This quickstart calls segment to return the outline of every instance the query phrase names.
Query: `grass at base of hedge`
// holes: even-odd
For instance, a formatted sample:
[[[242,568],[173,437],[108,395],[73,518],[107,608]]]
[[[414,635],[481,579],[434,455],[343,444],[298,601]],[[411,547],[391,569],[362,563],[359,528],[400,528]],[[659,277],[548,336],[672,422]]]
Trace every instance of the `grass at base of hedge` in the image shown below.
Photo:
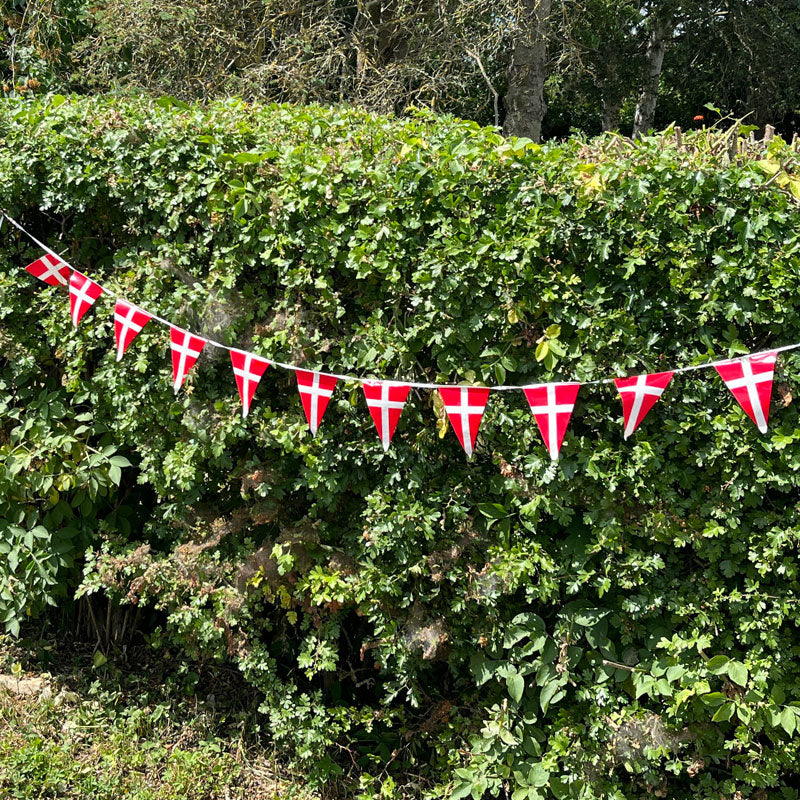
[[[61,800],[116,800],[121,797],[134,800],[268,800],[291,797],[308,800],[312,797],[257,741],[246,710],[233,706],[235,687],[219,685],[217,692],[204,696],[185,690],[195,677],[171,673],[160,683],[143,679],[142,658],[128,659],[132,671],[92,655],[92,647],[41,642],[15,646],[0,638],[0,674],[19,677],[19,686],[0,686],[0,796],[6,800],[57,798]],[[23,695],[18,689],[32,685],[31,676],[41,680],[41,691]]]

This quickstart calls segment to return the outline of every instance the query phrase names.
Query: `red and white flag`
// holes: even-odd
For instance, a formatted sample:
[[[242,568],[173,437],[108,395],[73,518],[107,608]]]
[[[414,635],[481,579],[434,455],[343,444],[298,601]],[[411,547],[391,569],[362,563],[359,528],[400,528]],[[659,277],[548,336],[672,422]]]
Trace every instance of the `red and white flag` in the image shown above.
[[[478,431],[489,395],[491,389],[480,387],[443,387],[438,390],[444,403],[445,409],[453,429],[468,457],[472,455]]]
[[[776,350],[770,352],[727,361],[714,365],[717,371],[741,406],[763,434],[768,429],[768,417],[771,398],[773,377],[777,354]]]
[[[56,256],[52,254],[48,253],[25,267],[26,271],[48,284],[53,286],[62,285],[67,285],[69,280],[70,270],[69,266]]]
[[[170,343],[174,382],[173,387],[176,394],[183,384],[189,371],[197,360],[205,345],[208,341],[176,327],[170,326]]]
[[[549,383],[524,387],[523,390],[539,428],[545,444],[552,460],[557,460],[563,439],[571,417],[580,387],[580,383]]]
[[[647,414],[659,398],[669,383],[674,373],[669,371],[661,373],[647,374],[627,378],[613,379],[618,391],[623,405],[624,428],[624,439],[629,438],[642,422]]]
[[[337,378],[316,372],[297,369],[295,371],[302,404],[313,435],[315,436],[337,382]]]
[[[152,317],[144,311],[122,299],[116,301],[114,314],[116,345],[116,360],[120,361],[124,353],[133,340]]]
[[[363,381],[362,386],[368,407],[379,434],[384,451],[388,450],[392,438],[410,390],[410,385],[381,381]]]
[[[233,349],[230,352],[233,369],[242,404],[242,416],[247,418],[255,391],[261,378],[271,362],[245,351]]]
[[[69,283],[70,312],[73,325],[77,327],[78,323],[103,292],[102,288],[96,283],[81,273],[73,270],[70,276]]]

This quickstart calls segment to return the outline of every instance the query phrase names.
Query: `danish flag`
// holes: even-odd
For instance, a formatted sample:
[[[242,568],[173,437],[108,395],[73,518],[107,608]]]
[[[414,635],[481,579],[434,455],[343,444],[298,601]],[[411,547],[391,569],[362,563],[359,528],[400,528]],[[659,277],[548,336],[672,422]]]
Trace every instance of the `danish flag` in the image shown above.
[[[271,362],[245,351],[233,349],[230,352],[233,369],[242,404],[242,416],[247,417],[252,399],[259,382]]]
[[[73,270],[70,276],[69,283],[70,311],[73,324],[76,328],[80,320],[103,292],[102,288],[96,283],[81,273]]]
[[[444,387],[439,389],[448,417],[456,435],[468,457],[472,456],[478,431],[490,392],[489,388],[475,387]]]
[[[145,312],[122,299],[116,301],[114,314],[116,343],[116,360],[120,361],[124,353],[133,340],[152,317]]]
[[[580,385],[579,383],[551,383],[534,385],[522,388],[552,460],[557,460],[563,439],[573,411]]]
[[[25,267],[26,271],[48,284],[53,286],[62,285],[67,285],[69,279],[70,267],[58,257],[52,254],[48,253]]]
[[[170,343],[174,382],[173,387],[176,395],[184,382],[189,371],[195,363],[206,343],[208,341],[176,327],[170,326]]]
[[[313,435],[315,436],[337,382],[337,378],[316,372],[297,369],[295,371],[302,404]]]
[[[674,373],[669,371],[661,373],[647,374],[627,378],[613,379],[620,396],[623,406],[624,428],[624,439],[628,439],[641,423],[669,383]]]
[[[717,371],[743,409],[762,433],[766,432],[772,388],[773,376],[777,355],[776,350],[770,352],[727,361],[714,365]]]
[[[382,381],[363,381],[362,386],[368,407],[379,434],[384,451],[387,451],[400,417],[410,389],[409,385]]]

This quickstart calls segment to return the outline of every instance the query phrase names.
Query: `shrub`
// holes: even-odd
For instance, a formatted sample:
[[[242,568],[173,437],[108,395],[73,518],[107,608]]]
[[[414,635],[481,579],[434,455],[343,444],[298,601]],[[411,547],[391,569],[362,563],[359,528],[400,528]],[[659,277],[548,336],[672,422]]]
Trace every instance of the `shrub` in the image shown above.
[[[177,397],[172,397],[165,330],[148,325],[119,364],[114,361],[110,302],[103,297],[75,333],[61,292],[41,287],[20,270],[37,251],[6,227],[0,270],[2,313],[3,536],[21,550],[64,537],[46,486],[46,454],[17,464],[15,447],[52,452],[79,437],[63,467],[89,546],[81,590],[162,610],[164,621],[151,640],[195,658],[231,660],[262,693],[265,722],[278,746],[304,767],[310,784],[359,779],[361,796],[619,798],[795,797],[800,701],[797,570],[799,457],[794,353],[781,355],[770,434],[759,434],[712,371],[680,374],[631,441],[622,441],[619,402],[609,385],[584,387],[558,464],[550,463],[520,392],[491,396],[473,461],[467,462],[433,394],[412,392],[390,451],[383,453],[357,385],[339,384],[316,439],[308,433],[291,373],[269,369],[243,422],[227,354],[208,350]],[[794,154],[778,139],[761,158],[726,161],[726,138],[714,131],[694,134],[680,146],[670,135],[632,143],[611,137],[537,147],[458,120],[420,114],[399,121],[344,109],[58,98],[0,106],[0,204],[94,277],[147,308],[210,337],[308,367],[389,378],[518,383],[638,374],[799,340],[797,180],[776,170]],[[136,466],[115,474],[111,445]],[[65,564],[57,586],[74,591],[77,579]]]

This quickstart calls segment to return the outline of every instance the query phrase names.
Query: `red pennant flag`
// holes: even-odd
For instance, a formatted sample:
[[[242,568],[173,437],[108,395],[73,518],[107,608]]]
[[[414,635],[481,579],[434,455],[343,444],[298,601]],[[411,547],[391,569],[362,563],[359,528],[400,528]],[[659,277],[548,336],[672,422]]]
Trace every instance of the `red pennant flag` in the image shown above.
[[[295,369],[297,381],[303,407],[313,435],[315,436],[337,382],[335,377],[315,372]]]
[[[777,351],[770,352],[727,361],[714,365],[717,371],[743,409],[763,434],[768,429],[768,417],[771,398],[773,377],[777,355]]]
[[[25,267],[25,270],[49,285],[55,286],[60,285],[67,285],[69,280],[70,268],[58,257],[52,254],[48,253]]]
[[[550,383],[524,387],[523,390],[539,428],[545,444],[552,460],[557,460],[564,436],[572,414],[580,386],[580,383]]]
[[[102,288],[96,283],[81,273],[72,270],[69,281],[70,311],[73,324],[76,328],[80,320],[103,292]]]
[[[478,431],[490,392],[489,388],[477,387],[444,387],[439,389],[450,422],[457,437],[468,457],[472,455]]]
[[[170,326],[171,350],[174,384],[174,392],[177,393],[184,382],[189,371],[195,363],[207,342],[207,340],[177,328]]]
[[[116,345],[116,360],[120,361],[124,353],[133,340],[152,317],[145,312],[122,299],[116,301],[114,314]]]
[[[640,375],[628,378],[613,379],[621,398],[625,426],[623,438],[628,439],[638,427],[668,385],[674,373],[669,372]]]
[[[261,378],[271,362],[245,351],[233,349],[230,352],[233,369],[242,404],[242,417],[248,417],[250,405],[256,389]]]
[[[410,385],[382,381],[363,381],[362,386],[368,407],[379,434],[384,451],[387,451],[397,425],[410,390]]]

